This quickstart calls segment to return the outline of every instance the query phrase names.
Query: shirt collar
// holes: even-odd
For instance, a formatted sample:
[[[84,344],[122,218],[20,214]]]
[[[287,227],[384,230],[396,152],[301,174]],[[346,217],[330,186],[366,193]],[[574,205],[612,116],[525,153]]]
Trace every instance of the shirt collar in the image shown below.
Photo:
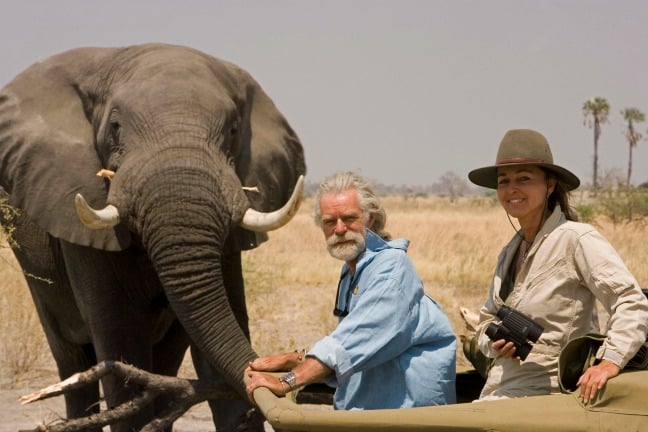
[[[356,270],[356,274],[360,272],[367,264],[371,262],[378,252],[388,249],[400,249],[406,252],[410,243],[409,239],[400,238],[387,241],[369,229],[366,229],[366,243],[365,250],[361,252],[357,259]],[[348,271],[348,266],[345,262],[342,269],[342,274]]]

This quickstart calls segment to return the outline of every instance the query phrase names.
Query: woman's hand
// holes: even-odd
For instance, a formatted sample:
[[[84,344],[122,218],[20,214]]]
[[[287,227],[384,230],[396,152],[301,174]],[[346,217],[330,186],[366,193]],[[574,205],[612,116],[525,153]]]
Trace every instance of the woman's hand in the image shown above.
[[[258,371],[274,372],[281,371],[287,371],[296,367],[303,359],[304,353],[295,351],[271,356],[261,357],[249,362],[247,370]]]
[[[288,386],[276,377],[260,372],[253,371],[249,368],[245,370],[250,379],[246,387],[246,392],[250,401],[255,404],[253,393],[256,388],[261,387],[266,387],[272,391],[276,395],[280,397],[285,395],[289,390]]]
[[[605,386],[607,380],[616,376],[620,373],[620,368],[615,364],[607,360],[602,360],[600,363],[587,369],[579,379],[577,383],[577,387],[580,387],[580,396],[584,404],[586,404],[595,397],[597,392]]]
[[[515,355],[516,350],[513,342],[508,342],[504,339],[500,339],[491,343],[492,348],[498,352],[498,358],[514,358],[520,361],[520,358]]]

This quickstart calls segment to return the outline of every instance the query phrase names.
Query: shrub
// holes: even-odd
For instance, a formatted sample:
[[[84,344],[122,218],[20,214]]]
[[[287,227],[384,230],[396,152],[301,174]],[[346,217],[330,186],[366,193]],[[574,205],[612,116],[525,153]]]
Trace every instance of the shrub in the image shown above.
[[[17,246],[13,240],[14,222],[19,215],[19,211],[8,203],[8,196],[1,187],[0,190],[0,224],[4,237],[0,242],[0,247],[9,245],[13,247]]]
[[[643,222],[648,216],[648,191],[644,189],[628,188],[619,187],[617,188],[610,188],[602,191],[598,200],[599,213],[607,218],[614,224],[636,222]]]
[[[598,214],[598,210],[594,204],[580,204],[573,207],[578,213],[580,221],[587,223],[592,223]]]

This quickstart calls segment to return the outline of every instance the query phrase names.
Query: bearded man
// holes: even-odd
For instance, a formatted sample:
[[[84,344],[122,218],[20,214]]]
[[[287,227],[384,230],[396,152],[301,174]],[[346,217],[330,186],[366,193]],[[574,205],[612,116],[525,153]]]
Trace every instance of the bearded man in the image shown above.
[[[425,294],[422,282],[406,253],[409,243],[407,239],[392,240],[385,230],[386,212],[370,185],[363,177],[351,172],[340,172],[326,179],[320,184],[315,198],[314,221],[323,231],[330,256],[344,261],[333,312],[340,320],[333,332],[316,343],[308,353],[294,352],[259,358],[251,362],[246,372],[250,378],[247,388],[248,397],[253,401],[253,390],[260,386],[267,387],[278,396],[310,383],[323,382],[335,387],[334,404],[335,409],[380,409],[440,405],[455,402],[455,378],[456,338],[448,318],[439,305]],[[262,372],[289,370],[286,374],[278,378]]]

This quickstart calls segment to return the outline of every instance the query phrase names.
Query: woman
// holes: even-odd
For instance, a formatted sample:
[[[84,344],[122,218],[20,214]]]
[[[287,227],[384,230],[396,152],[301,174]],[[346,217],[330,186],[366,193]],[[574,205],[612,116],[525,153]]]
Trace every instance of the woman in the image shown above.
[[[550,147],[544,136],[534,130],[511,130],[506,133],[500,144],[495,165],[476,169],[469,173],[469,179],[475,184],[497,190],[498,199],[511,222],[511,217],[516,218],[521,227],[500,253],[488,298],[480,311],[480,321],[475,336],[482,353],[493,360],[479,400],[485,400],[546,394],[559,392],[557,363],[560,350],[569,340],[598,330],[596,322],[596,298],[600,301],[610,315],[607,336],[597,353],[597,363],[585,371],[578,381],[580,397],[587,404],[611,377],[617,376],[646,339],[648,328],[648,303],[637,282],[609,242],[593,226],[577,222],[577,217],[569,205],[569,192],[580,185],[579,179],[566,169],[554,164]],[[504,305],[531,318],[545,329],[523,362],[513,343],[502,339],[493,341],[485,334],[489,324],[499,325],[500,320],[495,314]]]

